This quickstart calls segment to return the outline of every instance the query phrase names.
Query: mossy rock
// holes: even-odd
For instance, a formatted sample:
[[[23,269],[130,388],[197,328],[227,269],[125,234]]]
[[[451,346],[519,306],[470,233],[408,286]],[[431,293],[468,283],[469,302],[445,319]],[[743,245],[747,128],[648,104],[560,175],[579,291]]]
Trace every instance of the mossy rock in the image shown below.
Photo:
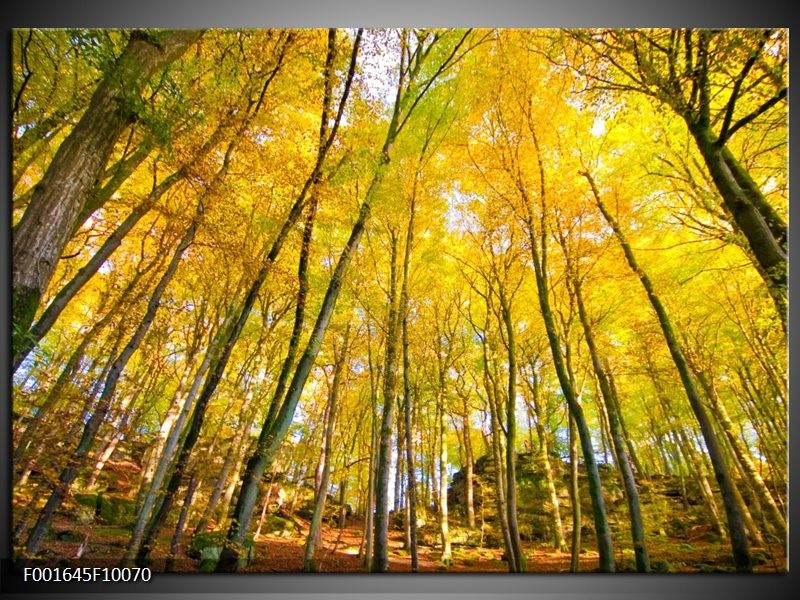
[[[55,532],[54,536],[56,540],[67,542],[78,542],[83,540],[84,538],[83,534],[73,531],[67,530]]]
[[[76,504],[89,508],[96,508],[100,501],[100,494],[75,494],[73,498]]]
[[[99,497],[99,506],[98,515],[101,521],[106,524],[120,526],[129,526],[133,524],[135,520],[135,501],[119,496],[106,494]]]
[[[226,535],[224,531],[212,531],[199,533],[193,537],[187,553],[191,558],[201,558],[203,552],[206,548],[213,547],[221,548],[224,544]]]
[[[675,569],[670,562],[665,560],[655,561],[651,563],[651,570],[656,573],[674,573]]]
[[[294,537],[298,532],[297,525],[292,521],[277,515],[267,515],[262,526],[262,532],[278,535],[282,537]]]
[[[213,531],[197,534],[192,540],[191,546],[187,552],[188,556],[199,559],[198,571],[202,572],[214,572],[221,555],[225,543],[226,533],[223,531]],[[242,568],[251,564],[255,555],[253,538],[249,535],[244,544],[244,551],[240,557],[238,563],[238,567]]]
[[[99,513],[100,494],[76,494],[73,498],[76,505],[75,513],[75,517],[78,522],[83,525],[88,525],[94,522]]]
[[[207,546],[200,551],[200,562],[198,566],[199,572],[214,572],[221,555],[222,549],[222,545],[218,546]]]

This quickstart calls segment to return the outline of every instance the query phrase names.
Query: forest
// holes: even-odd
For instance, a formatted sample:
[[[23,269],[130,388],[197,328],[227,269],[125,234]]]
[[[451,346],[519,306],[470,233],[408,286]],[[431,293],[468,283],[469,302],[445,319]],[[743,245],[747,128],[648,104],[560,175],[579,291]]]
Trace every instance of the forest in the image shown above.
[[[788,162],[788,29],[323,29],[16,29],[11,32],[11,545],[18,564],[133,566],[176,572],[787,572],[788,507],[787,282]]]

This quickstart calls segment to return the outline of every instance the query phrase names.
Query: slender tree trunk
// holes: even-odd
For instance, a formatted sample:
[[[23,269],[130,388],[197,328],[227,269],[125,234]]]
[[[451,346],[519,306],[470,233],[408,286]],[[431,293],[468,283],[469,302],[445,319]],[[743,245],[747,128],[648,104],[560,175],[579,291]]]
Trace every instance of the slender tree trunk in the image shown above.
[[[174,252],[169,266],[154,289],[143,318],[125,347],[112,365],[104,384],[103,391],[92,416],[86,421],[79,443],[60,475],[58,481],[26,543],[26,553],[31,556],[36,555],[44,536],[49,528],[56,511],[60,507],[92,446],[99,429],[109,411],[118,382],[129,360],[139,345],[152,324],[162,296],[168,284],[176,271],[184,252],[193,240],[197,226],[197,221],[193,220]]]
[[[164,567],[164,572],[171,572],[173,571],[180,540],[190,511],[192,506],[192,501],[196,490],[199,486],[200,480],[196,471],[191,475],[183,501],[180,513],[170,543],[170,547]]]
[[[626,445],[620,422],[620,417],[616,409],[617,405],[613,390],[607,374],[607,369],[599,353],[590,320],[584,304],[581,279],[569,254],[566,240],[559,230],[560,239],[567,263],[567,267],[570,272],[571,291],[574,296],[587,345],[607,416],[609,433],[613,443],[614,455],[623,483],[631,524],[631,532],[637,570],[639,572],[650,572],[650,563],[646,543],[637,485],[626,450]]]
[[[217,570],[235,570],[238,550],[246,537],[257,493],[258,481],[272,459],[288,428],[304,385],[320,347],[352,254],[359,240],[369,213],[369,205],[365,199],[366,210],[361,211],[360,218],[338,262],[307,346],[297,365],[294,375],[282,404],[276,396],[262,430],[255,452],[248,461],[228,534],[226,545]],[[320,143],[315,167],[305,184],[267,258],[267,262],[251,288],[251,294],[254,299],[291,228],[301,212],[307,195],[312,186],[319,183],[325,158],[332,144],[341,119],[353,76],[360,38],[360,31],[354,43],[348,76],[333,127],[328,131],[330,95],[326,92],[320,130]],[[335,50],[335,34],[333,30],[329,32],[328,57],[326,64],[326,86],[330,86],[332,57]]]
[[[388,570],[389,491],[390,466],[396,401],[397,355],[397,337],[399,322],[397,310],[397,282],[398,278],[397,267],[397,234],[392,230],[391,235],[392,246],[390,270],[390,288],[388,300],[388,308],[383,388],[383,404],[377,467],[375,534],[373,566],[373,572],[384,572]]]
[[[483,344],[484,360],[484,378],[490,410],[492,434],[491,439],[495,470],[496,509],[504,541],[505,551],[509,572],[517,572],[516,555],[513,550],[508,520],[508,514],[506,502],[506,489],[507,480],[505,476],[505,460],[503,448],[503,438],[504,434],[500,420],[500,409],[496,397],[496,391],[493,387],[493,382],[488,374],[490,367],[487,361],[486,341],[484,336]]]
[[[241,313],[235,321],[226,320],[226,324],[220,331],[220,353],[207,354],[204,366],[198,373],[198,377],[202,377],[202,372],[211,369],[192,413],[190,425],[181,445],[177,459],[163,495],[159,500],[159,504],[155,506],[155,493],[161,494],[160,484],[151,486],[150,499],[145,501],[147,512],[154,510],[151,520],[146,522],[147,516],[140,514],[122,561],[124,565],[129,565],[134,555],[137,564],[142,565],[146,563],[155,538],[172,506],[173,499],[179,488],[191,451],[199,436],[207,405],[219,381],[235,340],[238,336],[244,324]],[[231,156],[238,139],[229,143],[220,168],[215,174],[203,196],[210,194],[226,176],[229,166]],[[179,419],[174,435],[175,445],[182,425],[182,419]],[[165,477],[168,459],[164,459],[161,477]],[[204,200],[201,199],[197,210],[202,213]],[[247,298],[245,305],[249,299],[251,307],[255,298]],[[195,394],[199,378],[192,389]],[[191,403],[188,401],[184,404],[187,410]]]
[[[254,542],[259,541],[262,528],[265,518],[267,510],[271,497],[274,486],[274,483],[268,486],[264,499],[257,527],[253,537]]]
[[[324,439],[320,459],[322,466],[321,477],[315,496],[315,502],[310,527],[305,546],[303,572],[318,572],[318,567],[314,555],[316,545],[322,542],[318,539],[321,531],[322,521],[329,483],[331,466],[330,451],[332,445],[338,406],[338,399],[342,383],[342,379],[348,356],[349,331],[350,325],[348,324],[339,354],[335,359],[334,374],[327,406],[327,420]]]
[[[597,204],[605,219],[613,229],[626,257],[629,266],[638,276],[656,314],[671,355],[680,376],[683,386],[701,430],[721,493],[726,512],[736,570],[740,572],[751,572],[753,567],[750,556],[749,545],[740,509],[735,497],[734,486],[715,432],[696,387],[679,341],[675,333],[665,308],[657,295],[649,278],[638,264],[629,245],[616,220],[607,210],[589,172],[582,173],[588,180]]]
[[[766,505],[770,524],[775,530],[779,538],[786,539],[788,533],[786,520],[759,473],[750,455],[742,445],[734,430],[733,425],[710,377],[700,370],[695,363],[696,358],[689,355],[689,365],[703,388],[711,404],[711,409],[727,439],[734,456],[755,495]]]
[[[574,417],[568,413],[569,429],[570,478],[570,495],[572,507],[572,527],[570,572],[578,572],[580,568],[581,538],[582,517],[581,512],[578,459],[578,437],[576,429]]]
[[[393,493],[394,503],[393,512],[397,515],[405,508],[403,480],[404,464],[404,453],[402,450],[406,445],[404,425],[404,419],[397,418],[397,435],[395,463],[395,467],[394,494]],[[396,392],[396,400],[399,406],[394,410],[399,410],[401,399]]]
[[[408,538],[411,561],[411,572],[418,572],[419,568],[417,543],[416,480],[414,453],[414,434],[412,418],[412,398],[410,380],[411,375],[410,368],[408,330],[408,300],[407,289],[409,244],[407,239],[406,259],[404,263],[403,289],[401,293],[403,305],[402,335],[403,373],[404,407],[404,416],[406,435],[406,447],[405,445],[407,474]]]
[[[14,464],[22,464],[26,456],[30,445],[37,437],[42,426],[46,425],[50,419],[51,412],[64,401],[69,386],[72,382],[85,355],[86,350],[112,320],[117,318],[129,303],[135,303],[146,294],[147,290],[143,289],[136,294],[132,293],[143,277],[158,265],[161,261],[157,259],[148,264],[144,269],[137,271],[136,275],[130,280],[118,298],[103,316],[83,336],[75,350],[67,361],[58,378],[32,420],[21,435],[14,453]]]
[[[131,541],[140,540],[138,551],[129,546],[125,561],[131,551],[135,552],[137,564],[146,563],[154,539],[165,520],[181,482],[192,450],[198,438],[205,416],[207,406],[220,381],[235,344],[239,337],[260,289],[281,249],[290,229],[299,217],[310,183],[310,177],[284,222],[281,230],[275,239],[262,267],[247,293],[241,311],[233,317],[233,325],[225,331],[220,354],[216,356],[210,367],[209,373],[192,414],[192,419],[164,494],[159,505],[147,526],[147,530],[143,537],[134,536]],[[284,62],[286,52],[294,37],[288,34],[280,51],[276,65],[266,79],[261,92],[262,100],[267,89]],[[227,172],[231,153],[242,136],[237,136],[229,145],[222,166],[216,175],[212,186],[223,179]],[[249,123],[256,115],[261,104],[260,99],[254,109],[239,127],[239,134],[243,133]]]
[[[501,287],[499,293],[502,317],[506,332],[507,355],[508,361],[508,380],[506,414],[506,434],[507,438],[506,449],[506,505],[509,530],[516,569],[515,572],[526,572],[526,562],[521,543],[517,515],[516,472],[516,388],[517,368],[515,335],[510,303]]]
[[[181,399],[182,392],[176,392],[173,402],[181,407],[178,417],[171,429],[167,438],[148,489],[142,500],[142,504],[122,561],[123,566],[131,565],[138,553],[145,538],[146,532],[153,510],[157,508],[157,503],[161,501],[162,484],[167,474],[172,460],[177,450],[183,428],[183,424],[192,412],[193,406],[204,377],[221,349],[221,345],[227,331],[232,323],[229,316],[215,335],[209,345],[202,362],[194,374],[192,384],[185,398]]]
[[[594,454],[591,435],[580,404],[567,372],[563,359],[561,347],[549,301],[549,286],[545,275],[543,261],[539,260],[538,252],[533,251],[536,274],[538,295],[553,359],[560,385],[574,420],[580,439],[592,502],[599,554],[601,572],[614,572],[614,559],[612,543],[599,471]]]
[[[553,508],[552,514],[553,518],[554,544],[555,549],[561,552],[566,552],[567,544],[565,540],[555,479],[551,464],[547,429],[545,425],[545,412],[541,397],[539,377],[532,366],[532,378],[529,384],[536,421],[535,425],[540,442],[539,447],[540,455],[545,474],[546,483],[551,504]]]
[[[377,384],[371,384],[371,400],[372,410],[369,463],[367,498],[365,512],[365,527],[362,541],[363,551],[363,566],[367,572],[372,571],[373,557],[374,531],[376,471],[377,463],[378,437],[377,390]],[[372,362],[370,358],[370,373],[372,373]]]
[[[539,185],[540,211],[538,228],[534,218],[534,209],[528,190],[516,174],[512,173],[523,203],[525,223],[530,244],[530,250],[535,272],[537,294],[554,365],[561,389],[574,420],[580,439],[592,502],[599,556],[599,567],[601,572],[611,572],[615,571],[613,548],[599,472],[593,450],[591,435],[575,390],[568,374],[556,325],[550,303],[550,287],[547,269],[547,230],[546,225],[547,203],[544,167],[535,130],[530,126],[532,138],[536,151],[539,174]]]
[[[448,519],[447,482],[448,482],[447,471],[448,456],[446,434],[444,398],[444,390],[440,390],[440,397],[437,406],[437,414],[438,422],[437,426],[440,449],[439,466],[439,509],[440,530],[442,542],[442,553],[439,561],[445,566],[449,566],[452,561],[452,553]]]
[[[467,518],[467,525],[470,530],[476,527],[475,515],[474,484],[474,456],[470,434],[469,413],[467,403],[465,397],[465,414],[462,425],[464,433],[465,467],[466,510]]]
[[[639,460],[633,441],[627,430],[623,413],[620,408],[619,399],[614,378],[611,372],[607,370],[606,374],[611,391],[610,399],[613,405],[613,412],[617,415],[617,419],[621,430],[622,436],[625,441],[629,457],[634,466],[636,473],[645,479],[649,479],[649,475],[643,464]]]

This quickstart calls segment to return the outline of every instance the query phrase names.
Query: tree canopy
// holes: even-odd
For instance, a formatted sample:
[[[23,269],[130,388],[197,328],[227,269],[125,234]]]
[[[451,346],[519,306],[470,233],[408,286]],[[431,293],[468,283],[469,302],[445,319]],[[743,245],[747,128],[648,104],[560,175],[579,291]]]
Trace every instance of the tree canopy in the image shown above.
[[[574,571],[583,547],[591,547],[594,569],[652,571],[665,566],[664,541],[681,521],[726,548],[720,568],[749,572],[768,562],[784,571],[787,528],[787,259],[788,177],[787,30],[537,30],[533,29],[13,30],[11,106],[13,536],[19,559],[57,556],[54,534],[70,522],[87,526],[87,540],[103,521],[127,528],[108,562],[171,569],[204,538],[215,539],[216,554],[195,551],[204,570],[247,570],[261,531],[277,518],[304,526],[304,570],[321,570],[324,527],[360,518],[362,568],[393,570],[389,539],[398,534],[418,571],[420,543],[437,548],[439,569],[457,569],[461,543],[497,546],[508,571],[537,570],[536,543],[572,554]],[[101,513],[113,501],[126,516]]]

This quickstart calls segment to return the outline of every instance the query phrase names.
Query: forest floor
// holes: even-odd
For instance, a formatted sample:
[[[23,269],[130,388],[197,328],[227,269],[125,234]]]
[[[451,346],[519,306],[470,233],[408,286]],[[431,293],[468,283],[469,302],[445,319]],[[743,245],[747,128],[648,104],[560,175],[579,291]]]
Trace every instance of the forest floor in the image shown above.
[[[71,564],[118,565],[130,533],[128,529],[97,524],[83,525],[64,519],[55,523],[54,532],[44,544],[43,556],[50,560],[67,561]],[[659,536],[647,541],[653,571],[681,573],[716,572],[731,572],[733,568],[729,544],[709,540],[706,535],[681,540]],[[294,518],[300,529],[295,535],[262,534],[256,541],[253,562],[241,571],[255,573],[284,572],[301,572],[308,524],[304,519]],[[363,571],[362,561],[359,557],[364,522],[351,518],[344,529],[323,526],[322,543],[315,553],[318,570],[322,572],[354,573]],[[420,545],[418,551],[419,572],[507,572],[506,562],[502,559],[503,549],[453,545],[451,563],[446,566],[441,563],[440,546]],[[557,552],[550,544],[523,542],[528,572],[549,573],[568,573],[570,565],[570,552]],[[786,573],[785,548],[773,543],[768,547],[752,549],[757,573]],[[389,572],[411,572],[411,555],[403,546],[403,531],[390,530],[389,553]],[[180,572],[197,572],[199,562],[185,554],[190,542],[188,535],[183,539],[173,570]],[[598,569],[598,554],[592,549],[593,539],[584,539],[580,562],[580,572],[592,572]],[[633,551],[615,539],[617,571],[634,572]],[[162,572],[170,535],[165,533],[154,550],[152,570]],[[83,544],[84,548],[81,558],[75,558]]]

